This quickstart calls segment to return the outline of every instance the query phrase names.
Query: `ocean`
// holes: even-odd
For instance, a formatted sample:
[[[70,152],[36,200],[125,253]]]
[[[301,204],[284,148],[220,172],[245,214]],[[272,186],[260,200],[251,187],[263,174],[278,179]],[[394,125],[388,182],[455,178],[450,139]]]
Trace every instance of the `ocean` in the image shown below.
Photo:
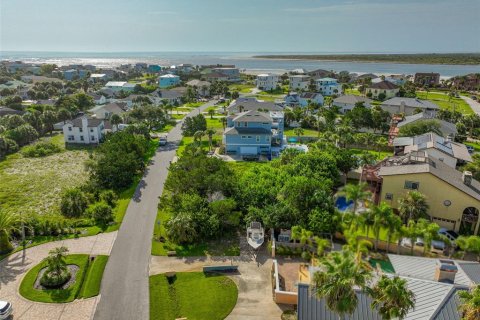
[[[150,52],[96,53],[74,52],[16,52],[0,51],[0,59],[17,60],[34,63],[53,63],[58,65],[81,64],[90,64],[106,68],[130,63],[143,62],[166,66],[183,63],[190,63],[196,65],[223,64],[233,64],[243,70],[253,73],[269,72],[280,73],[293,69],[302,68],[307,70],[324,69],[338,72],[344,70],[357,73],[396,74],[404,74],[411,75],[417,72],[438,72],[444,78],[471,73],[480,73],[480,65],[446,65],[383,63],[365,62],[325,61],[299,60],[263,59],[252,58],[254,55],[273,54],[269,52]]]

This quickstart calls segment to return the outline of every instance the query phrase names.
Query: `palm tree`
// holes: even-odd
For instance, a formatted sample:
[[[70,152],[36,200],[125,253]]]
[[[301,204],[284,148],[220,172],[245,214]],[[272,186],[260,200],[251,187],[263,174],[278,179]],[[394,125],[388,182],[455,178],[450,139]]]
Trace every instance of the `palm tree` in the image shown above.
[[[411,250],[410,254],[413,256],[415,242],[417,237],[420,235],[419,230],[417,226],[417,223],[413,220],[409,220],[407,225],[403,230],[404,235],[410,240],[411,244]]]
[[[10,234],[15,231],[19,231],[19,225],[21,224],[22,220],[21,216],[17,213],[0,210],[0,254],[9,252],[14,249],[10,241]]]
[[[316,253],[319,257],[320,257],[324,255],[325,251],[326,248],[330,248],[331,247],[331,243],[330,240],[316,236],[315,235],[314,240],[317,248]]]
[[[358,233],[351,233],[353,234],[346,235],[347,240],[347,244],[345,247],[350,250],[355,254],[355,259],[357,263],[361,264],[363,260],[362,260],[364,256],[368,255],[369,252],[372,247],[372,245],[371,241],[367,239],[363,239],[359,237]]]
[[[429,250],[430,250],[432,241],[437,238],[438,238],[438,232],[440,227],[436,223],[432,223],[429,221],[425,219],[422,218],[417,221],[417,225],[418,231],[422,236],[425,243],[424,244],[424,250],[423,254],[426,255],[428,249]]]
[[[366,183],[360,183],[358,184],[347,184],[344,189],[340,194],[344,194],[346,198],[347,201],[353,201],[353,210],[352,210],[355,214],[358,204],[359,201],[366,201],[371,198],[372,194],[371,193],[367,188],[368,187]]]
[[[358,264],[355,260],[353,253],[347,250],[340,252],[333,252],[326,257],[321,263],[322,271],[316,272],[313,277],[313,284],[312,289],[315,295],[320,299],[325,299],[327,307],[338,315],[340,320],[344,319],[345,315],[353,313],[358,305],[358,299],[355,288],[365,289],[368,281],[371,277],[371,274],[363,264]]]
[[[476,320],[480,319],[480,285],[477,285],[469,291],[464,290],[460,290],[458,294],[462,303],[460,306],[460,310],[462,311],[462,319],[467,320]]]
[[[371,307],[378,310],[379,313],[384,320],[397,319],[404,319],[410,310],[414,308],[415,304],[415,296],[413,292],[407,288],[407,281],[397,276],[390,278],[388,276],[382,275],[381,279],[377,283],[371,292],[372,300]]]
[[[293,130],[295,135],[297,136],[299,141],[302,139],[300,137],[304,135],[304,129],[300,127],[299,127],[297,128],[296,128]]]
[[[291,229],[291,237],[293,241],[294,239],[294,243],[296,243],[296,241],[300,240],[301,236],[301,234],[302,228],[299,226],[293,226]]]
[[[63,246],[62,247],[58,247],[49,251],[49,255],[46,259],[48,271],[48,273],[53,275],[58,278],[67,270],[67,265],[65,259],[67,251],[68,253],[68,248],[67,248]]]
[[[208,112],[209,117],[210,115],[210,119],[213,119],[213,117],[215,114],[215,110],[213,109],[209,109]]]
[[[110,118],[110,122],[114,127],[117,131],[118,127],[119,126],[117,125],[122,123],[122,117],[121,119],[120,115],[116,114],[112,114],[112,116]]]
[[[209,141],[209,151],[211,151],[212,147],[212,142],[213,136],[216,132],[215,130],[211,129],[207,129],[205,132],[205,133],[208,137]]]
[[[363,229],[365,232],[366,237],[370,237],[369,231],[370,233],[370,228],[373,227],[375,220],[374,214],[372,210],[368,210],[364,212],[359,216],[360,220],[360,223],[363,227]]]
[[[400,234],[402,226],[402,222],[400,217],[395,214],[391,214],[388,218],[386,223],[387,233],[387,243],[386,252],[389,253],[390,245],[390,243],[392,239],[392,237],[396,236],[401,239],[401,234]]]
[[[198,141],[199,143],[200,148],[202,145],[202,138],[205,134],[205,132],[200,130],[195,132],[193,138],[194,136],[194,141]]]
[[[399,199],[399,208],[400,214],[404,220],[405,223],[411,220],[416,220],[422,217],[428,217],[427,211],[429,207],[426,201],[426,197],[418,191],[413,190],[408,192],[405,196]]]
[[[380,234],[381,229],[386,226],[387,226],[389,221],[389,217],[393,215],[393,210],[387,203],[383,202],[377,206],[373,206],[372,210],[373,218],[374,216],[373,230],[375,237],[375,251],[378,251],[378,245]]]

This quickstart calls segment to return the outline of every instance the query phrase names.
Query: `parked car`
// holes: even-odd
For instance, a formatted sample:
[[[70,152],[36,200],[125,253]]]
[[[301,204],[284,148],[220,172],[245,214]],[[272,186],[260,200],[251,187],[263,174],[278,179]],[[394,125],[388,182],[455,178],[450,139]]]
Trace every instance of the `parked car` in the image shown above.
[[[455,241],[459,236],[455,231],[446,229],[447,228],[440,228],[438,232],[438,234],[445,236],[448,239],[452,242],[453,246],[456,246]]]
[[[0,300],[0,320],[4,320],[8,318],[13,312],[13,308],[11,303],[4,301]]]
[[[432,249],[443,251],[445,250],[446,246],[444,242],[442,241],[437,240],[433,240],[431,244]],[[412,247],[411,240],[408,238],[403,238],[401,241],[401,246],[406,247]],[[423,238],[419,237],[415,240],[414,246],[424,247],[425,245]]]
[[[477,100],[477,96],[473,95],[471,97],[472,100]]]
[[[471,154],[475,153],[474,152],[474,147],[470,146],[471,145],[466,145],[467,151]]]
[[[167,135],[163,135],[159,137],[159,144],[160,146],[164,146],[166,145],[168,141],[167,140]]]

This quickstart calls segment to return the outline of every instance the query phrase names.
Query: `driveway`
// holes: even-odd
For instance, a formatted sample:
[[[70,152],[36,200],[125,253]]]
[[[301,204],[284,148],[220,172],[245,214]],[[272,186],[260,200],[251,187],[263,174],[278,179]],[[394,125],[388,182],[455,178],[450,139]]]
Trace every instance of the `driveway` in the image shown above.
[[[98,254],[109,255],[116,236],[117,232],[112,232],[89,237],[52,242],[30,248],[16,253],[6,258],[0,262],[0,299],[8,301],[12,303],[14,310],[13,316],[15,320],[36,320],[40,319],[45,320],[86,320],[91,319],[99,297],[95,297],[62,304],[55,304],[32,302],[21,297],[18,292],[21,281],[26,273],[34,266],[41,262],[48,254],[51,249],[61,246],[65,246],[69,249],[69,253]]]
[[[229,320],[242,320],[246,319],[253,320],[276,320],[280,319],[283,310],[273,300],[271,275],[272,261],[267,251],[263,250],[256,255],[246,246],[246,241],[242,241],[241,246],[241,255],[229,257],[193,257],[181,258],[152,256],[150,267],[150,275],[164,273],[170,271],[182,272],[201,271],[204,265],[214,265],[231,264],[239,266],[239,273],[234,275],[228,275],[237,285],[239,293],[237,303],[231,313],[226,319]]]
[[[468,103],[474,112],[478,115],[480,115],[480,104],[479,102],[472,99],[470,97],[460,96],[464,101]]]
[[[105,271],[101,289],[101,299],[97,307],[94,318],[98,320],[116,319],[114,320],[149,319],[149,291],[148,272],[151,253],[151,244],[159,197],[163,191],[163,186],[168,174],[169,163],[175,156],[178,145],[182,137],[180,121],[168,134],[169,145],[158,149],[139,184],[132,200],[129,205],[115,242]],[[188,113],[195,116],[215,103],[209,102]]]

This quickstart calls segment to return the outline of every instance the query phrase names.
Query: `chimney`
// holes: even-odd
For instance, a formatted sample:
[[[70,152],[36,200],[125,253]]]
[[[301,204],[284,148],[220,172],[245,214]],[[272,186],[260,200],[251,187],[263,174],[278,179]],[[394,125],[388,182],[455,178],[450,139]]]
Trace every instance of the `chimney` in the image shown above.
[[[462,177],[463,182],[465,185],[470,186],[472,182],[473,176],[472,177],[472,172],[468,171],[464,171]]]
[[[400,111],[399,113],[403,114],[405,113],[405,109],[406,105],[405,101],[402,100],[400,103],[400,108],[399,112]]]
[[[87,128],[88,126],[88,118],[86,116],[82,116],[81,121],[82,119],[82,128]]]
[[[458,272],[458,268],[452,260],[449,260],[439,259],[436,264],[435,274],[434,277],[434,281],[435,281],[454,284],[456,273]]]

